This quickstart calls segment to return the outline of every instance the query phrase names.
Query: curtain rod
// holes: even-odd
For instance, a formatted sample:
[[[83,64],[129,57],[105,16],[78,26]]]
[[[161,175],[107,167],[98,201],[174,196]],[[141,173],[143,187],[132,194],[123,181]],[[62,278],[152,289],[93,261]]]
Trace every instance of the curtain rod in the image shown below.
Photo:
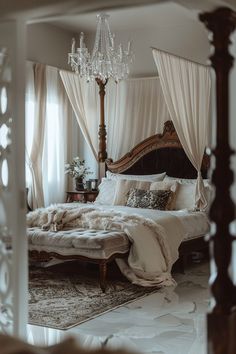
[[[168,54],[174,57],[184,60],[188,62],[193,63],[197,65],[202,66],[206,68],[211,67],[210,65],[199,63],[193,60],[189,59],[186,58],[179,55],[174,54],[164,50],[153,47],[149,47],[153,50],[156,50],[162,52],[166,54]]]

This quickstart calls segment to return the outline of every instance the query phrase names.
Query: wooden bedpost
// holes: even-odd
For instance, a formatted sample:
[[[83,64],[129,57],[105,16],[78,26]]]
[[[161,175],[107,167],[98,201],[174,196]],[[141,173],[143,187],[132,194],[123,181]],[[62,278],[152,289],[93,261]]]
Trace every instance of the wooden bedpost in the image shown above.
[[[99,138],[99,142],[98,161],[101,162],[105,162],[106,158],[107,160],[106,141],[106,135],[107,135],[106,131],[105,118],[104,107],[105,91],[105,87],[107,83],[108,80],[105,81],[105,83],[100,79],[97,78],[96,81],[99,87],[100,103],[100,121],[98,134]]]
[[[214,261],[217,269],[217,273],[211,285],[212,292],[215,302],[213,309],[208,315],[207,319],[208,333],[208,354],[231,354],[236,353],[236,289],[228,272],[232,253],[232,242],[235,238],[230,234],[229,225],[235,218],[235,207],[230,195],[230,186],[232,185],[234,178],[233,172],[230,168],[230,159],[233,152],[229,144],[229,131],[230,127],[229,114],[229,74],[230,70],[233,65],[234,58],[229,54],[230,35],[235,30],[236,22],[236,13],[228,8],[219,8],[212,12],[201,14],[200,19],[213,34],[212,41],[215,50],[210,59],[216,74],[216,91],[217,113],[217,140],[214,152],[216,164],[212,179],[215,186],[215,197],[210,212],[210,218],[216,224],[215,232],[211,237],[212,252],[211,257]]]

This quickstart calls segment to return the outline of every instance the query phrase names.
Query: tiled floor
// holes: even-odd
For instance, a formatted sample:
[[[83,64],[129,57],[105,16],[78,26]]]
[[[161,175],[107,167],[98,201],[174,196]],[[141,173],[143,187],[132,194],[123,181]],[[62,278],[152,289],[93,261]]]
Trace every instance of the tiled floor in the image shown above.
[[[100,346],[105,343],[108,348],[118,348],[122,347],[136,352],[162,354],[202,354],[206,353],[206,344],[205,315],[208,309],[209,297],[208,278],[209,274],[208,263],[193,264],[187,269],[185,274],[175,274],[175,278],[178,284],[176,288],[165,288],[153,294],[124,306],[118,308],[98,317],[66,331],[55,330],[53,329],[29,325],[28,330],[29,342],[41,345],[48,345],[56,343],[62,340],[65,336],[72,335],[76,337],[83,347],[90,348],[102,347]]]

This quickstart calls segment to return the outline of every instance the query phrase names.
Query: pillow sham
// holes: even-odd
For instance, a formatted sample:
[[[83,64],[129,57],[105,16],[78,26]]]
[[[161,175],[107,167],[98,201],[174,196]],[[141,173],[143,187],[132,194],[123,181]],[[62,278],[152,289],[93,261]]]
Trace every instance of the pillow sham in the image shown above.
[[[174,210],[175,208],[176,199],[179,187],[179,183],[173,180],[174,181],[164,181],[166,180],[159,182],[155,182],[151,183],[150,188],[150,190],[169,190],[173,192],[166,207],[166,210]]]
[[[116,181],[115,196],[113,201],[113,205],[124,205],[125,207],[127,200],[127,195],[129,191],[131,188],[135,188],[145,190],[149,190],[151,183],[152,182],[147,181],[127,180],[121,179],[119,179]]]
[[[133,188],[132,187],[128,193],[128,198],[126,204],[126,206],[137,208],[155,209],[162,210],[167,210],[166,208],[173,192],[169,190],[145,190]]]
[[[165,182],[175,181],[179,183],[180,185],[178,191],[177,191],[175,207],[176,210],[185,209],[185,208],[193,210],[195,207],[195,197],[196,179],[190,179],[171,177],[166,175],[164,179]],[[205,194],[207,201],[208,205],[206,209],[207,212],[209,209],[214,196],[214,189],[211,183],[210,179],[203,179],[204,184],[205,188]],[[190,187],[185,187],[185,186],[189,186]]]
[[[181,184],[180,182],[176,197],[175,204],[175,210],[187,209],[192,210],[195,208],[195,184],[189,183],[185,184]]]
[[[94,203],[96,204],[105,205],[113,205],[114,197],[115,197],[116,181],[114,180],[108,179],[104,177],[104,179],[103,177],[101,183],[98,187],[99,193]]]
[[[195,207],[195,195],[196,185],[196,181],[195,179],[195,183],[179,183],[179,187],[176,194],[175,205],[175,210],[179,210],[184,209],[193,210]],[[204,183],[206,192],[205,194],[207,199],[208,205],[206,212],[209,209],[211,201],[212,201],[213,189],[210,185],[209,183]]]
[[[158,174],[144,175],[129,175],[114,173],[107,171],[106,173],[106,177],[110,179],[117,180],[123,179],[128,180],[148,181],[153,182],[158,181],[162,181],[164,178],[166,174],[166,172]]]
[[[190,179],[180,178],[172,177],[167,175],[164,177],[164,181],[175,181],[181,184],[192,184],[196,185],[196,179]],[[203,179],[204,183],[205,186],[209,184],[210,184],[210,179]]]

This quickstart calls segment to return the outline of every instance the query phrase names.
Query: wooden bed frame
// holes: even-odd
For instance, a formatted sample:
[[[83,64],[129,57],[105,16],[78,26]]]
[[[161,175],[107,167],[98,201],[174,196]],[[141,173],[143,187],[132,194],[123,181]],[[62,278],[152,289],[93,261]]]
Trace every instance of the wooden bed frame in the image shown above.
[[[174,127],[172,121],[167,121],[164,126],[163,134],[157,134],[150,137],[137,145],[120,159],[114,163],[111,159],[106,159],[106,169],[112,172],[117,173],[138,175],[153,174],[165,172],[170,176],[181,178],[196,178],[196,171],[185,154]],[[99,264],[100,274],[100,285],[102,290],[105,291],[106,285],[107,264],[117,258],[125,257],[127,254],[116,253],[107,259],[93,259],[82,256],[63,256],[53,252],[46,252],[30,251],[29,254],[31,259],[35,261],[48,261],[55,258],[63,260],[79,260]],[[199,250],[207,246],[203,236],[189,241],[184,241],[180,246],[179,251],[181,259],[182,271],[184,265],[186,256],[193,251]],[[203,177],[207,177],[207,172],[209,165],[209,157],[204,155],[202,166],[202,173]]]

